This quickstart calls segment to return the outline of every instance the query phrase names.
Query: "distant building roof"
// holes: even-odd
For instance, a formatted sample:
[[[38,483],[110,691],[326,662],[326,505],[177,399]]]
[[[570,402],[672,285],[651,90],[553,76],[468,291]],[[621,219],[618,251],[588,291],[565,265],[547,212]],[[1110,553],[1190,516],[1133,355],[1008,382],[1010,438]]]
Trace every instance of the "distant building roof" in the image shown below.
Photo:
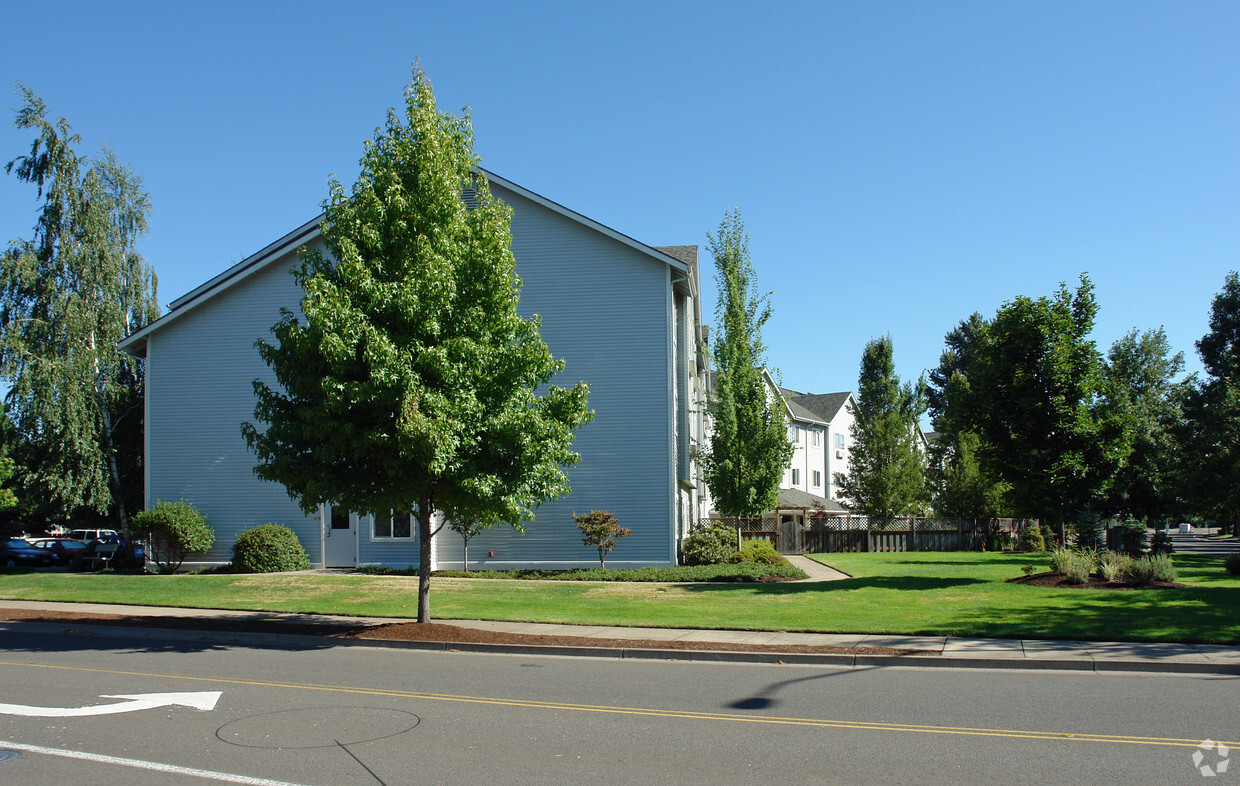
[[[784,395],[794,415],[806,419],[829,423],[835,418],[851,395],[850,391],[824,394],[803,394],[788,390],[782,390]]]
[[[781,489],[779,493],[778,510],[811,510],[820,509],[830,513],[844,513],[848,510],[838,503],[834,501],[796,489]]]

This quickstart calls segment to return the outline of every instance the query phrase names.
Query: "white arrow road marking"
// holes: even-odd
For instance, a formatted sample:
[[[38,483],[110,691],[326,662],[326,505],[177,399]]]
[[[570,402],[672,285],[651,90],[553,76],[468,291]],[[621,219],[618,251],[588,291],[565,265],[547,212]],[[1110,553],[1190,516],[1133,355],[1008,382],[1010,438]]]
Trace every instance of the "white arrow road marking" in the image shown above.
[[[222,692],[186,692],[184,693],[164,693],[121,695],[104,695],[99,698],[113,698],[127,700],[119,703],[71,708],[40,707],[0,703],[0,714],[17,715],[31,717],[79,717],[121,713],[174,705],[189,707],[201,711],[213,710]]]

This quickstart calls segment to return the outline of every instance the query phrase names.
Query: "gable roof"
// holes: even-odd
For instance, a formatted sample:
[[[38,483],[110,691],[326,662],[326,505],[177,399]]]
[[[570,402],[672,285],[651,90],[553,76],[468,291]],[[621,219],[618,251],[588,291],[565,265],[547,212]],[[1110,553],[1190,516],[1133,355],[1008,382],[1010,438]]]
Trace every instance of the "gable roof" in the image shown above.
[[[234,286],[288,253],[319,238],[325,214],[323,213],[168,304],[169,311],[157,320],[123,339],[118,345],[121,350],[135,356],[144,356],[146,351],[146,337],[186,313]],[[683,279],[693,280],[691,272],[696,265],[697,250],[695,246],[673,246],[662,249],[647,245],[488,171],[478,168],[489,182],[666,264]],[[686,249],[693,249],[691,262]]]
[[[829,513],[844,513],[848,510],[837,502],[797,489],[780,489],[777,510],[805,510],[809,511],[819,509]]]
[[[830,423],[841,410],[852,394],[848,391],[824,394],[800,394],[790,391],[786,392],[793,394],[790,402],[812,414],[815,418]]]

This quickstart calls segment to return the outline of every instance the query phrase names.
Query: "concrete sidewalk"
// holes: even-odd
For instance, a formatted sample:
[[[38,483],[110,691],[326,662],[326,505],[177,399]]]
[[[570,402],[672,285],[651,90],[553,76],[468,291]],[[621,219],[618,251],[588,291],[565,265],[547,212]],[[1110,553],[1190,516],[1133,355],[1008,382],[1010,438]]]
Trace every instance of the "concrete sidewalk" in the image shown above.
[[[860,667],[891,666],[1032,669],[1092,671],[1136,671],[1240,675],[1240,647],[1196,644],[982,639],[954,637],[615,627],[465,620],[436,620],[446,624],[515,634],[565,636],[628,641],[631,646],[541,647],[537,645],[449,644],[426,642],[396,642],[360,639],[329,639],[305,634],[243,633],[215,630],[173,630],[160,627],[160,619],[228,621],[260,621],[305,626],[346,624],[368,626],[411,621],[405,618],[360,618],[305,614],[24,601],[0,601],[0,608],[37,611],[112,614],[146,618],[150,621],[135,627],[99,626],[85,622],[44,622],[0,621],[0,630],[30,629],[79,635],[127,635],[151,639],[192,637],[196,641],[299,647],[306,644],[357,645],[613,657],[754,662],[775,662]],[[917,655],[818,654],[654,649],[642,646],[642,641],[687,641],[776,646],[791,645],[850,647],[882,647],[923,651]]]

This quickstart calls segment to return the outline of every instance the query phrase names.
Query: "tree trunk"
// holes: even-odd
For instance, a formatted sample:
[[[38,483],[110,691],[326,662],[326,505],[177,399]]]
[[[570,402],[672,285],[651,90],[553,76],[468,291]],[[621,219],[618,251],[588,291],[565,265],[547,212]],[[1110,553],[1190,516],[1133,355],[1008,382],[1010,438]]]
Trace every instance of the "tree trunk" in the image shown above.
[[[93,357],[94,389],[100,414],[101,436],[102,447],[107,459],[109,471],[109,486],[111,491],[113,507],[122,534],[127,543],[130,539],[129,522],[125,504],[112,436],[113,425],[110,412],[107,405],[96,345],[95,334],[91,331],[89,341]]]
[[[427,492],[419,501],[418,517],[419,525],[419,546],[420,554],[418,600],[418,611],[417,622],[426,623],[430,622],[429,611],[430,577],[431,569],[431,541],[432,537],[431,522],[433,515],[433,508],[431,495]]]

